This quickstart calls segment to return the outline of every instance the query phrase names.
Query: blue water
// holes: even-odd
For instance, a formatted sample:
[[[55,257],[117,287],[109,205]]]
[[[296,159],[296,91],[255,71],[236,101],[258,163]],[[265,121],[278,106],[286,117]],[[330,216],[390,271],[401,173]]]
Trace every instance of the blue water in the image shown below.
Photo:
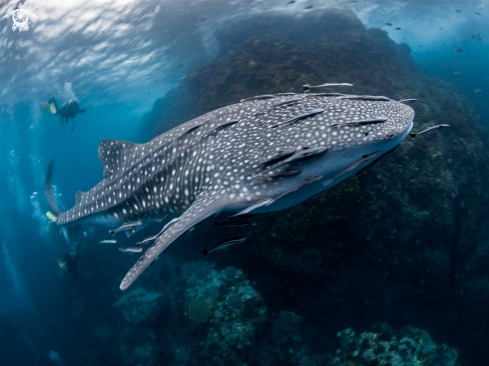
[[[289,5],[282,1],[132,1],[95,2],[38,0],[25,2],[24,6],[39,17],[31,18],[29,31],[13,31],[11,18],[0,22],[0,177],[0,261],[0,365],[55,365],[48,352],[55,350],[67,365],[80,365],[78,355],[90,346],[81,316],[91,323],[101,320],[89,314],[98,308],[110,313],[111,302],[104,303],[104,298],[119,296],[118,287],[122,278],[135,261],[135,257],[109,256],[106,248],[97,247],[96,242],[81,254],[78,265],[81,278],[70,286],[56,262],[56,257],[71,250],[57,229],[47,229],[48,220],[44,214],[49,208],[44,196],[45,175],[49,161],[56,159],[53,181],[65,210],[75,204],[75,191],[88,191],[103,177],[97,147],[100,140],[111,139],[146,142],[149,132],[140,130],[143,115],[151,110],[154,102],[179,85],[180,81],[194,70],[219,57],[227,45],[220,44],[214,33],[238,24],[251,34],[254,16],[266,14],[271,19],[278,15],[288,16],[292,25],[301,15],[305,6],[312,4],[317,12],[332,6],[351,8],[367,28],[382,28],[394,42],[407,44],[415,61],[426,74],[451,83],[470,102],[487,126],[489,119],[487,97],[489,89],[489,10],[485,1],[374,1],[302,1]],[[76,98],[87,112],[77,117],[72,132],[72,121],[60,128],[59,117],[40,112],[40,106],[53,95],[61,102]],[[107,293],[93,293],[93,282],[105,284]],[[10,1],[0,9],[1,14],[16,8],[17,3]],[[119,244],[130,245],[131,241],[121,238]],[[176,248],[171,254],[176,255],[185,250]],[[481,41],[474,39],[471,34],[480,34]],[[462,48],[464,52],[454,52],[453,48]]]

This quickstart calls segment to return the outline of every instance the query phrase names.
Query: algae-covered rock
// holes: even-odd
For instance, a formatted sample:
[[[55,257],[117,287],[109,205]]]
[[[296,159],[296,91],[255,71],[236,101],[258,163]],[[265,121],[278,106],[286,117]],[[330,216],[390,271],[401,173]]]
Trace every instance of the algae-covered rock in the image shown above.
[[[161,352],[161,348],[157,343],[156,337],[152,330],[148,328],[134,328],[127,328],[122,331],[119,336],[119,346],[125,365],[129,366],[136,365],[152,366],[157,364],[159,356]]]
[[[211,315],[213,310],[216,305],[216,299],[210,296],[202,296],[194,299],[190,302],[189,309],[189,315],[191,319],[197,322],[206,322]]]
[[[140,324],[149,324],[164,310],[168,302],[166,295],[160,292],[150,293],[146,292],[143,288],[139,287],[133,291],[121,297],[113,306],[117,308],[121,311],[126,321],[135,325]]]
[[[358,334],[350,328],[338,333],[340,346],[332,363],[333,366],[347,366],[358,365],[381,366],[455,366],[458,355],[457,351],[445,345],[437,346],[431,339],[427,332],[411,327],[404,327],[397,333],[387,323],[378,323],[365,332]]]
[[[264,325],[267,320],[267,308],[260,293],[256,291],[241,269],[229,267],[223,270],[216,269],[212,264],[204,261],[191,261],[184,265],[182,271],[183,275],[186,301],[189,305],[188,315],[192,322],[188,325],[201,336],[201,341],[197,343],[200,354],[213,358],[215,364],[238,364],[248,362],[251,349],[255,343],[259,331],[265,329]]]

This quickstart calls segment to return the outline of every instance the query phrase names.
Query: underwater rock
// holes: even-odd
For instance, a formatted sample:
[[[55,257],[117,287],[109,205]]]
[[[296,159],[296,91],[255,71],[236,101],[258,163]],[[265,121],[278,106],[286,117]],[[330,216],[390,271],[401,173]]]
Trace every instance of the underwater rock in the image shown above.
[[[457,351],[445,345],[437,346],[431,339],[427,332],[408,326],[402,328],[399,332],[395,332],[390,325],[383,323],[377,323],[365,332],[358,334],[350,328],[338,333],[340,344],[340,348],[336,351],[336,355],[331,365],[336,366],[366,365],[375,366],[406,366],[419,365],[442,366],[455,366],[458,355]]]
[[[110,337],[111,333],[110,327],[107,325],[99,325],[95,330],[93,333],[99,340],[104,341],[105,341]]]
[[[135,365],[140,365],[149,366],[156,365],[159,356],[161,352],[161,348],[157,343],[156,335],[148,328],[127,328],[122,331],[119,337],[119,347],[124,361],[124,365],[130,366]]]
[[[295,340],[300,340],[300,328],[302,321],[299,317],[292,312],[280,311],[279,314],[279,318],[274,321],[273,326],[273,331],[272,335],[275,342],[279,345],[285,344],[290,337]]]
[[[247,279],[242,270],[232,267],[221,270],[215,269],[212,264],[202,261],[191,261],[183,266],[182,271],[185,283],[185,302],[188,306],[189,326],[197,332],[201,332],[202,339],[199,352],[207,357],[212,357],[214,364],[228,364],[240,362],[250,362],[248,353],[255,343],[257,335],[267,318],[267,309],[261,295],[255,290]]]
[[[139,287],[137,289],[121,297],[113,306],[116,307],[121,311],[126,321],[135,325],[148,324],[152,323],[155,317],[164,310],[167,305],[168,301],[167,297],[162,293],[159,292],[151,293],[146,292],[143,288]]]
[[[213,310],[216,305],[216,299],[211,296],[202,296],[194,299],[190,302],[189,309],[189,317],[193,320],[197,322],[206,322],[211,315]]]
[[[484,314],[484,305],[489,297],[489,287],[484,285],[489,274],[484,247],[489,236],[489,197],[486,193],[489,173],[488,133],[483,123],[471,105],[453,85],[425,75],[415,63],[408,46],[396,44],[380,29],[365,29],[351,11],[332,10],[305,14],[293,22],[277,18],[274,23],[282,26],[282,36],[278,37],[271,31],[265,33],[236,26],[249,39],[234,44],[233,53],[227,53],[191,73],[178,88],[156,102],[151,112],[144,118],[143,126],[155,135],[201,114],[255,95],[284,92],[302,93],[302,85],[330,82],[346,82],[354,84],[347,92],[362,95],[383,95],[395,99],[418,99],[412,106],[416,112],[413,133],[438,124],[450,124],[448,129],[405,140],[397,150],[358,176],[350,178],[321,196],[295,207],[255,221],[246,245],[216,255],[214,259],[224,267],[231,265],[245,269],[250,276],[271,281],[271,272],[278,271],[277,281],[288,281],[287,289],[296,302],[296,313],[325,332],[344,328],[344,324],[366,327],[371,319],[422,324],[440,324],[432,332],[437,336],[444,336],[461,346],[482,352],[486,346],[483,340],[489,321]],[[217,229],[211,225],[202,225],[202,237]],[[271,286],[263,295],[273,299],[279,292]],[[216,32],[216,36],[224,45],[227,36]],[[460,329],[471,329],[471,336],[461,334]],[[334,24],[325,32],[321,25]]]
[[[279,311],[279,317],[273,322],[272,333],[272,337],[277,346],[277,351],[281,360],[289,363],[296,364],[305,358],[307,358],[310,353],[310,349],[306,346],[305,347],[301,329],[303,323],[302,319],[292,312],[284,311]]]

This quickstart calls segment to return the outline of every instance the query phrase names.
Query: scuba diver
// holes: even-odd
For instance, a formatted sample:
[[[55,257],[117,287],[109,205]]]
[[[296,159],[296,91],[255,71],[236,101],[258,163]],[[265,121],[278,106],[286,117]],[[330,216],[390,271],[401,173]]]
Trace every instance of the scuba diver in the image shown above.
[[[70,284],[71,284],[78,278],[79,274],[76,264],[79,255],[79,240],[82,236],[86,236],[87,234],[81,226],[76,225],[67,229],[63,234],[64,234],[67,241],[73,251],[57,257],[58,264],[63,271],[63,276],[71,275]],[[56,219],[55,215],[48,211],[47,215],[51,220],[51,216]]]
[[[63,119],[65,119],[65,123],[69,123],[69,119],[73,119],[72,132],[74,129],[74,124],[76,115],[85,113],[87,109],[80,109],[80,104],[77,100],[73,99],[64,104],[59,108],[54,97],[51,97],[41,108],[42,113],[49,108],[49,109],[52,114],[56,114],[60,115],[61,119],[60,120],[60,124],[63,125]]]
[[[61,256],[58,256],[57,260],[60,267],[63,271],[63,275],[70,275],[71,277],[70,284],[72,284],[78,277],[79,276],[78,271],[76,266],[76,262],[78,258],[78,251],[76,248],[74,252],[67,253]]]

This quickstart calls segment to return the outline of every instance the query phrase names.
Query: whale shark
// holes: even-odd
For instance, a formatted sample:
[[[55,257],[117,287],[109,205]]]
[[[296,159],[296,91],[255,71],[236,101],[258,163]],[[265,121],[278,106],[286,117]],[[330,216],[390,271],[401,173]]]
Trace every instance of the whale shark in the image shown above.
[[[166,247],[206,218],[218,214],[227,214],[231,217],[271,213],[294,206],[325,191],[362,170],[396,148],[411,131],[415,114],[413,109],[407,105],[383,96],[354,95],[335,93],[310,93],[311,86],[307,86],[307,93],[290,93],[268,94],[245,99],[238,103],[212,111],[172,129],[143,144],[114,140],[104,140],[99,143],[98,153],[103,166],[103,179],[88,192],[76,192],[76,205],[65,212],[60,212],[50,190],[51,165],[49,170],[46,191],[49,203],[58,216],[56,225],[103,225],[113,228],[128,228],[128,235],[149,225],[160,222],[166,225],[154,241],[125,276],[120,285],[120,290],[126,290],[160,254]]]

